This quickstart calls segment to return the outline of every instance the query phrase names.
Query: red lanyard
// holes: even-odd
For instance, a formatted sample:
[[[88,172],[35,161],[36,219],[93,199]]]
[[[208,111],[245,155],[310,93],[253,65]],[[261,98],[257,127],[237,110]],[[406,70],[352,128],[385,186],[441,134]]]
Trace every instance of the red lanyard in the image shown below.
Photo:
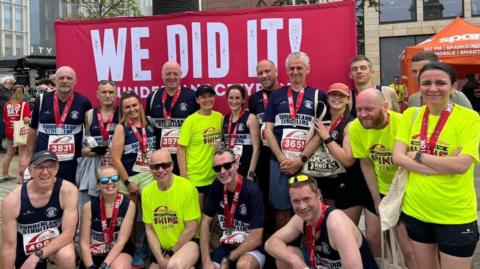
[[[58,96],[54,93],[54,98],[53,105],[55,122],[57,126],[61,128],[65,124],[66,118],[70,110],[74,97],[74,93],[72,93],[67,101],[67,102],[62,112],[62,114],[60,117],[59,108],[59,103]]]
[[[289,109],[291,119],[295,122],[296,121],[298,112],[303,100],[304,94],[304,90],[302,89],[298,94],[296,102],[296,106],[294,108],[293,99],[293,91],[291,87],[289,87],[287,92]]]
[[[224,208],[225,222],[225,226],[228,230],[233,228],[234,218],[237,206],[238,205],[240,192],[242,188],[243,184],[243,177],[237,174],[237,183],[234,194],[231,207],[229,211],[227,192],[227,188],[224,184]]]
[[[238,127],[238,126],[242,117],[244,113],[243,109],[240,113],[239,117],[235,126],[235,127],[232,132],[233,118],[233,113],[231,113],[229,118],[228,125],[227,133],[230,135],[229,146],[229,148],[233,148],[234,146],[234,141],[235,143]]]
[[[118,216],[122,196],[121,195],[117,193],[116,196],[113,209],[111,218],[110,219],[110,225],[111,226],[107,227],[107,220],[106,215],[105,202],[102,196],[100,196],[100,209],[101,225],[104,236],[105,242],[106,244],[110,244],[113,240],[113,237]]]
[[[100,112],[100,106],[97,111],[97,116],[99,128],[104,141],[108,141],[110,136],[109,133],[110,130],[113,123],[113,119],[115,112],[115,107],[109,116],[107,121],[107,125],[105,128],[101,113]]]
[[[265,89],[262,93],[263,97],[263,104],[266,111],[268,104],[268,96],[265,91]]]
[[[319,231],[327,209],[327,205],[321,202],[322,209],[322,213],[320,217],[315,226],[315,230],[314,232],[313,227],[307,224],[306,227],[306,241],[309,254],[309,259],[310,267],[312,268],[316,268],[315,249],[315,241],[314,234],[315,236],[315,231]]]
[[[345,115],[342,115],[330,126],[329,131],[330,136],[336,128],[343,122],[345,117],[343,116]]]
[[[174,107],[179,98],[181,91],[181,87],[179,86],[173,97],[170,107],[170,112],[167,112],[165,106],[167,98],[167,90],[165,87],[162,96],[162,101],[163,115],[165,119],[169,119],[171,118],[171,114]]]
[[[142,123],[141,127],[142,131],[142,135],[141,136],[135,125],[136,124],[131,121],[129,121],[129,124],[134,133],[135,137],[136,137],[140,144],[140,149],[142,153],[146,153],[148,150],[148,140],[146,132],[146,129],[143,123]]]
[[[426,106],[425,111],[423,115],[421,128],[420,135],[420,151],[429,154],[433,154],[440,134],[444,127],[448,119],[452,112],[454,105],[449,103],[445,109],[442,112],[434,130],[430,137],[430,139],[427,146],[428,119],[430,113],[428,105]]]

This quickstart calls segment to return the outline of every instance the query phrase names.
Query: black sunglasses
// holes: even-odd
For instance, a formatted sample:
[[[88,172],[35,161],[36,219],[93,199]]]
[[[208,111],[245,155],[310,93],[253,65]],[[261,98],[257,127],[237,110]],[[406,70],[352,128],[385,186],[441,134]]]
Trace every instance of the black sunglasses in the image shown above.
[[[165,170],[166,169],[167,169],[171,167],[173,163],[171,162],[163,162],[165,163],[160,163],[150,164],[149,166],[151,170],[158,170],[160,167]]]
[[[106,85],[109,84],[113,86],[116,86],[116,82],[112,80],[101,80],[98,82],[102,85]]]
[[[100,178],[97,180],[100,184],[104,185],[109,183],[110,180],[113,183],[115,183],[119,181],[120,179],[121,178],[117,175],[113,175],[115,176],[108,177],[104,177]]]
[[[236,161],[237,160],[233,160],[233,161],[218,165],[214,165],[213,168],[214,171],[218,173],[219,172],[221,171],[222,167],[226,170],[228,170],[232,168],[232,166]]]

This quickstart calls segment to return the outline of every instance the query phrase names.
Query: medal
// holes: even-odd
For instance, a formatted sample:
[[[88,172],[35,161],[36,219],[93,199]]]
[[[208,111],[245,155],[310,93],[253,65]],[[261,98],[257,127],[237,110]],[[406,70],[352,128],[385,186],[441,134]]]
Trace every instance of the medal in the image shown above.
[[[287,97],[290,117],[292,121],[292,126],[296,128],[297,120],[297,115],[303,100],[304,94],[304,89],[301,90],[298,94],[297,99],[295,104],[294,105],[293,96],[293,91],[291,87],[289,87],[287,93]]]
[[[102,147],[108,147],[109,143],[109,141],[107,140],[102,140],[100,144]]]
[[[171,125],[171,119],[170,118],[166,118],[164,121],[166,127],[170,127]]]
[[[225,227],[225,232],[227,235],[231,235],[234,227],[234,222],[235,214],[239,200],[240,191],[241,191],[243,184],[243,177],[238,174],[237,177],[237,184],[235,189],[233,198],[232,203],[230,209],[228,204],[227,189],[226,185],[224,185],[224,200],[223,205],[224,205]]]
[[[295,127],[296,127],[297,121],[296,119],[292,119],[292,126]]]
[[[232,229],[230,228],[226,228],[225,231],[226,235],[230,236],[232,233]]]

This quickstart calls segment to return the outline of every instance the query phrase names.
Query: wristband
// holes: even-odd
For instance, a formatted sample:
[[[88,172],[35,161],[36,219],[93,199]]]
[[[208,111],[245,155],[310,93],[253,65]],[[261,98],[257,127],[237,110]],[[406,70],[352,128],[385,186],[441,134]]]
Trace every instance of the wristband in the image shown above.
[[[323,141],[325,145],[326,145],[336,140],[334,138],[330,136],[330,137],[326,139]]]

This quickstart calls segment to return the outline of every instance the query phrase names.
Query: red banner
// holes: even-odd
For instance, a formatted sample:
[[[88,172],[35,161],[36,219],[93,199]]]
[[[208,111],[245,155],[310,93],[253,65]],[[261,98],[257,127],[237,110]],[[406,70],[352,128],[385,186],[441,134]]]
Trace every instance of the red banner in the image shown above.
[[[164,62],[170,59],[180,63],[182,70],[182,84],[194,89],[201,84],[207,83],[212,85],[217,93],[216,108],[223,112],[228,109],[225,98],[226,88],[231,84],[242,84],[250,95],[262,88],[256,77],[256,63],[266,57],[278,65],[280,83],[288,83],[285,68],[285,58],[293,51],[305,51],[310,57],[311,72],[307,78],[307,84],[320,89],[324,89],[333,82],[345,82],[349,84],[348,71],[349,61],[356,53],[355,1],[343,1],[324,4],[298,6],[270,7],[218,12],[187,12],[161,16],[141,17],[127,17],[108,19],[77,21],[55,21],[57,66],[68,65],[76,69],[78,82],[75,90],[85,95],[94,103],[98,102],[95,93],[98,81],[110,79],[118,82],[118,95],[128,90],[135,90],[144,99],[152,90],[162,87],[161,69]]]

